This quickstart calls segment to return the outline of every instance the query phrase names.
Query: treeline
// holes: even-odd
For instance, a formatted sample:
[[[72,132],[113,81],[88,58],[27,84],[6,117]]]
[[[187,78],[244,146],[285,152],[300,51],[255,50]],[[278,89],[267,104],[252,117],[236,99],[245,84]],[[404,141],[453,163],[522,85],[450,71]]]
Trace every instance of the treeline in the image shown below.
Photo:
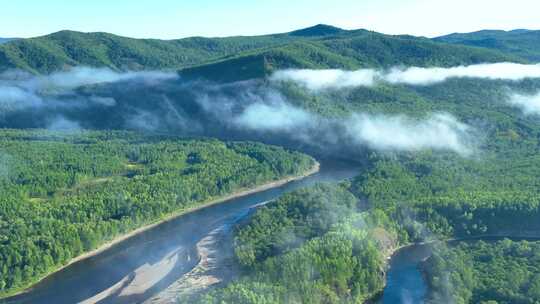
[[[426,261],[422,267],[425,271],[430,290],[428,297],[428,303],[487,303],[492,304],[501,303],[532,304],[540,302],[540,242],[516,241],[507,239],[495,242],[462,242],[457,245],[448,247],[444,246],[437,249],[431,258]]]
[[[266,68],[272,69],[281,68],[340,68],[353,69],[361,67],[385,67],[397,65],[436,66],[452,66],[475,63],[513,61],[527,62],[527,60],[509,52],[442,43],[423,38],[408,36],[394,36],[363,30],[350,31],[340,30],[312,34],[318,27],[289,33],[247,37],[207,38],[197,37],[176,40],[134,39],[106,33],[85,33],[70,31],[63,31],[40,37],[11,41],[0,45],[0,71],[17,68],[35,73],[50,73],[62,70],[67,66],[108,67],[117,70],[166,69],[179,69],[222,60],[228,63],[218,65],[225,74],[233,76],[232,70],[258,77],[254,70],[238,69],[240,65],[230,64],[238,58],[242,61],[250,61],[255,58],[265,58],[248,67],[257,69]],[[218,74],[193,72],[211,78],[216,77],[221,78]],[[198,71],[208,72],[214,68],[204,68]]]
[[[147,137],[127,132],[85,132],[67,133],[43,131],[0,130],[0,242],[0,293],[5,295],[24,287],[84,252],[94,249],[106,241],[143,225],[241,189],[288,176],[300,174],[313,166],[314,160],[306,155],[256,143],[222,142],[215,140],[186,140],[163,136]]]

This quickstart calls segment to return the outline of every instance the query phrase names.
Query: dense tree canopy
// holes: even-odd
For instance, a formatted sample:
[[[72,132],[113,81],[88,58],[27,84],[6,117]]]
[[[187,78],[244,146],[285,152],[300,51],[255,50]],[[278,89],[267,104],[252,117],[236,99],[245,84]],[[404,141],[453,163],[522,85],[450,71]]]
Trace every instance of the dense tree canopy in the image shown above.
[[[289,33],[256,37],[192,38],[169,41],[132,39],[101,33],[60,32],[48,36],[12,41],[0,45],[0,71],[16,68],[43,75],[74,66],[108,67],[114,70],[181,69],[182,80],[205,79],[184,85],[173,79],[156,85],[116,83],[82,87],[44,99],[43,106],[18,108],[12,103],[3,104],[0,127],[45,127],[57,115],[91,129],[119,129],[132,127],[133,117],[143,112],[157,121],[154,129],[231,138],[252,138],[288,144],[297,137],[294,129],[286,134],[258,133],[234,127],[227,115],[242,111],[255,100],[267,101],[268,94],[323,119],[344,119],[355,113],[370,115],[407,115],[412,121],[424,119],[435,113],[448,113],[471,128],[466,140],[473,153],[467,156],[427,149],[411,152],[381,151],[355,146],[336,156],[360,160],[366,165],[356,178],[341,184],[321,185],[296,191],[264,206],[234,230],[234,255],[242,270],[239,278],[196,299],[205,303],[360,303],[380,292],[384,285],[385,259],[397,246],[418,241],[493,235],[538,235],[540,231],[540,125],[537,115],[528,115],[507,102],[511,93],[534,94],[540,91],[539,79],[515,81],[455,77],[432,85],[393,84],[382,81],[370,86],[312,91],[296,83],[268,81],[265,77],[277,69],[292,68],[329,69],[387,68],[395,66],[445,67],[498,61],[527,62],[537,57],[537,32],[486,32],[435,39],[385,35],[363,30],[346,31],[324,25]],[[240,189],[304,171],[313,164],[312,158],[276,147],[254,143],[222,142],[215,140],[185,140],[163,136],[149,137],[126,132],[99,131],[67,133],[39,131],[1,130],[0,141],[0,294],[18,290],[77,256],[125,232]],[[424,265],[435,302],[452,297],[456,302],[538,303],[538,243],[504,241],[496,243],[467,243],[440,249]],[[75,95],[83,99],[97,96],[115,99],[108,105],[76,102]],[[198,99],[203,95],[220,103],[212,112]],[[314,143],[319,152],[334,153],[327,146]],[[453,292],[442,293],[446,283],[454,285]],[[179,116],[187,122],[188,128],[179,127]]]
[[[374,212],[360,212],[357,199],[347,190],[348,184],[336,185],[322,184],[288,194],[258,210],[248,223],[237,228],[235,243],[235,251],[238,262],[244,266],[244,273],[238,280],[199,299],[200,303],[342,303],[346,302],[359,303],[371,297],[380,290],[384,284],[384,264],[382,235],[395,240],[395,226],[385,214]]]
[[[0,293],[7,293],[25,286],[84,252],[91,250],[108,240],[136,228],[233,192],[287,176],[300,174],[314,164],[312,159],[304,155],[279,148],[260,144],[235,142],[225,143],[215,140],[184,140],[172,137],[149,137],[123,132],[71,132],[0,130],[0,260]]]
[[[538,303],[540,299],[540,242],[531,242],[523,241],[517,242],[506,239],[498,242],[463,242],[457,245],[449,247],[444,246],[437,249],[432,257],[423,266],[426,270],[428,282],[431,288],[429,296],[429,303],[451,302],[456,303],[505,303],[528,304]]]
[[[69,66],[109,67],[116,70],[163,69],[178,69],[221,61],[226,63],[219,65],[222,71],[227,70],[226,75],[233,76],[232,70],[241,71],[239,64],[232,64],[238,57],[255,63],[252,67],[265,68],[307,68],[338,67],[350,69],[362,67],[386,66],[403,64],[424,66],[437,65],[452,65],[501,61],[527,61],[515,55],[487,49],[435,42],[424,38],[408,36],[392,36],[364,30],[326,30],[324,26],[317,26],[312,28],[281,34],[246,37],[210,38],[197,37],[173,40],[143,39],[133,39],[106,33],[85,33],[70,31],[62,31],[45,36],[28,39],[18,39],[0,45],[0,71],[17,68],[35,73],[50,73],[64,69]],[[188,71],[190,75],[200,75],[203,70],[205,77],[229,81],[233,78],[225,79],[216,73],[208,73],[217,69],[210,67]],[[266,58],[256,63],[254,58]],[[250,72],[251,76],[262,75]]]

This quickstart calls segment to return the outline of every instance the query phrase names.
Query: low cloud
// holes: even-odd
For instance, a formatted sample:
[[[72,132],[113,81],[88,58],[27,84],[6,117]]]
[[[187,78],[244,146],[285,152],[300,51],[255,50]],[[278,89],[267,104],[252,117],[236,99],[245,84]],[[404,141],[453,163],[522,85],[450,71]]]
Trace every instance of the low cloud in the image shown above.
[[[540,78],[540,64],[531,65],[511,63],[494,63],[492,64],[482,64],[466,66],[461,66],[449,68],[426,68],[412,67],[404,69],[395,68],[383,76],[384,80],[391,83],[399,83],[415,85],[427,85],[435,83],[443,82],[450,78],[479,78],[495,80],[506,80],[517,81],[529,78]]]
[[[57,72],[50,75],[42,76],[36,76],[26,75],[19,73],[17,75],[19,85],[33,91],[40,91],[64,89],[73,89],[83,86],[128,81],[134,81],[155,82],[178,78],[177,74],[173,73],[155,72],[151,71],[135,72],[117,72],[107,68],[76,67],[67,71]]]
[[[34,75],[18,70],[11,70],[0,74],[0,123],[6,123],[12,113],[35,113],[36,118],[31,120],[36,123],[31,127],[39,126],[55,130],[78,130],[81,126],[75,117],[69,117],[71,113],[80,113],[86,109],[98,109],[102,107],[113,107],[117,106],[117,100],[110,96],[102,96],[96,93],[89,95],[82,93],[82,87],[104,84],[120,84],[123,88],[133,84],[148,87],[178,78],[177,73],[153,72],[149,71],[141,72],[118,72],[105,68],[97,68],[77,67],[67,71],[57,72],[50,75]],[[118,113],[118,117],[122,117],[124,113]]]
[[[14,86],[9,86],[0,84],[0,110],[5,111],[9,111],[18,110],[29,107],[37,107],[42,105],[43,100],[33,92],[25,90],[21,88]]]
[[[519,108],[523,111],[524,114],[529,115],[540,115],[540,93],[531,95],[515,94],[511,94],[508,100],[509,104]]]
[[[334,88],[338,89],[343,88],[361,86],[370,86],[374,85],[376,80],[379,76],[379,72],[370,69],[366,69],[354,71],[346,71],[334,69],[328,70],[312,70],[302,69],[300,70],[285,70],[275,72],[270,78],[271,81],[291,81],[296,82],[312,90],[317,90]]]
[[[468,125],[460,122],[452,116],[448,114],[434,114],[423,120],[415,120],[402,116],[375,116],[363,114],[355,114],[348,120],[346,128],[351,138],[361,144],[365,144],[375,149],[384,150],[414,151],[427,149],[442,150],[449,150],[464,155],[469,155],[472,151],[467,139],[470,129]]]
[[[51,120],[46,128],[53,131],[77,131],[81,130],[81,127],[78,122],[72,121],[62,116],[58,116]]]
[[[375,115],[358,113],[338,118],[331,118],[304,110],[282,95],[278,87],[256,80],[223,85],[203,82],[166,81],[179,77],[174,73],[144,72],[120,73],[105,69],[79,68],[47,76],[36,76],[12,71],[0,75],[0,106],[39,109],[36,116],[43,120],[39,126],[55,130],[78,130],[82,126],[98,128],[106,127],[135,129],[147,131],[175,131],[185,135],[223,136],[229,138],[263,140],[267,138],[279,143],[291,141],[326,152],[344,151],[359,152],[366,148],[387,151],[417,151],[427,149],[456,152],[462,155],[470,155],[474,149],[470,138],[471,128],[448,114],[435,114],[419,119],[398,115]],[[289,75],[313,89],[353,86],[359,84],[371,86],[377,77],[373,71],[342,72],[338,70],[313,72],[304,70],[304,72],[281,71],[273,75],[271,81],[286,80]],[[83,86],[90,86],[105,83],[116,84],[105,89],[95,88],[77,89]],[[84,114],[91,111],[99,119],[85,120]]]
[[[128,115],[126,121],[126,127],[129,129],[133,129],[145,131],[155,131],[159,129],[160,125],[159,118],[155,115],[148,111],[140,110],[136,110],[134,114]]]
[[[178,78],[177,73],[149,72],[118,72],[105,68],[97,68],[77,67],[68,71],[58,72],[48,75],[33,75],[22,71],[16,70],[6,71],[0,75],[0,108],[4,111],[14,111],[26,108],[70,106],[79,106],[85,104],[81,99],[87,99],[87,104],[98,104],[104,106],[113,106],[117,103],[112,97],[104,96],[96,96],[84,97],[73,93],[73,90],[84,86],[111,83],[133,81],[148,84],[158,83],[162,81]],[[60,103],[58,97],[62,95],[68,95],[73,94],[71,99]]]
[[[400,115],[376,115],[356,113],[342,119],[336,118],[328,118],[307,112],[299,108],[281,102],[277,104],[265,104],[257,103],[250,105],[234,119],[236,126],[262,132],[278,132],[287,134],[289,137],[301,140],[311,145],[330,149],[334,146],[350,146],[359,148],[366,147],[382,151],[417,151],[429,149],[441,151],[451,151],[467,157],[473,153],[474,147],[471,127],[459,121],[451,115],[443,113],[433,114],[423,119],[414,119]]]
[[[290,131],[298,128],[303,129],[310,127],[313,122],[314,117],[303,110],[293,107],[282,102],[277,103],[273,105],[269,104],[257,103],[246,108],[242,114],[234,118],[234,123],[240,126],[255,130],[268,131]]]
[[[480,78],[484,79],[518,81],[529,78],[540,78],[540,64],[534,64],[530,65],[513,63],[494,63],[490,64],[482,64],[444,68],[432,68],[414,67],[402,68],[398,67],[386,70],[363,69],[355,71],[333,70],[286,70],[275,72],[269,79],[275,82],[290,81],[295,82],[311,90],[336,89],[351,87],[369,86],[373,86],[379,83],[383,83],[417,85],[429,85],[446,81],[451,78]]]

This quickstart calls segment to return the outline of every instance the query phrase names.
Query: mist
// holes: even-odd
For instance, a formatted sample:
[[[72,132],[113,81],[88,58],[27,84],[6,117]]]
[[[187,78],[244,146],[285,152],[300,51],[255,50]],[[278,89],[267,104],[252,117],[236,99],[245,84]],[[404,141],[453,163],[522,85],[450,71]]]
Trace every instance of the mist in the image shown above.
[[[337,70],[312,72],[308,71],[281,71],[270,77],[270,83],[260,80],[247,81],[228,84],[220,84],[197,81],[184,81],[175,73],[147,72],[131,72],[121,73],[106,69],[76,68],[70,71],[55,73],[48,76],[37,76],[11,70],[0,75],[0,106],[4,109],[2,117],[9,114],[29,110],[27,118],[32,125],[53,130],[78,130],[86,128],[111,128],[132,129],[147,132],[161,132],[189,136],[215,136],[223,139],[258,140],[300,148],[309,147],[326,154],[345,152],[360,156],[366,148],[382,151],[414,152],[424,150],[449,151],[464,156],[470,156],[474,150],[474,129],[446,113],[432,113],[419,118],[414,118],[403,115],[390,115],[359,113],[348,114],[341,117],[330,117],[308,111],[283,95],[273,82],[285,80],[290,74],[315,89],[337,86],[345,87],[362,83],[368,86],[376,73],[371,71],[343,72]],[[20,122],[20,116],[14,115],[4,126]]]
[[[361,86],[373,86],[378,78],[380,77],[380,72],[374,70],[368,69],[353,71],[347,71],[334,69],[326,70],[314,70],[302,69],[300,70],[285,70],[276,72],[270,76],[270,80],[275,82],[284,81],[292,81],[301,84],[311,90],[318,90],[336,88],[334,89]]]
[[[109,96],[85,96],[76,92],[80,87],[124,82],[141,83],[148,85],[157,84],[163,81],[179,78],[176,73],[153,72],[118,72],[105,68],[76,67],[67,71],[57,72],[50,75],[33,75],[29,73],[16,70],[11,70],[0,74],[0,108],[3,117],[10,112],[28,109],[38,109],[45,108],[52,109],[99,106],[108,107],[116,106],[116,100]],[[67,123],[67,119],[59,116],[58,121],[52,121],[48,123],[54,128],[76,127],[78,123],[74,122]]]
[[[42,91],[53,90],[72,89],[83,86],[126,81],[142,81],[150,83],[157,83],[164,80],[177,78],[177,73],[169,73],[152,71],[130,72],[117,72],[107,68],[76,67],[67,71],[57,72],[49,75],[37,76],[21,72],[7,72],[0,76],[0,79],[7,82],[12,81],[16,81],[18,85],[32,91]]]
[[[530,78],[540,78],[540,64],[522,64],[503,62],[505,63],[494,63],[452,67],[448,68],[435,67],[431,68],[417,67],[396,67],[386,70],[362,69],[354,71],[336,70],[309,70],[305,69],[299,70],[285,70],[276,72],[270,77],[270,81],[279,82],[291,81],[299,84],[313,91],[328,89],[336,89],[356,87],[370,87],[382,83],[414,85],[429,85],[443,82],[452,78],[474,78],[496,80],[518,81]]]
[[[233,121],[237,124],[252,129],[275,131],[285,130],[289,131],[294,128],[304,128],[310,126],[313,118],[306,112],[291,106],[284,103],[280,103],[276,105],[270,105],[258,103],[248,107],[240,116],[239,116]]]
[[[377,150],[419,151],[427,149],[452,151],[465,156],[470,155],[473,151],[470,131],[471,127],[459,121],[448,113],[437,113],[429,116],[422,120],[414,120],[405,116],[388,116],[382,115],[372,116],[364,114],[354,114],[348,122],[346,128],[353,140]]]
[[[521,109],[525,115],[540,115],[540,93],[535,94],[531,95],[527,95],[514,93],[508,98],[507,102],[511,105],[517,107]]]
[[[430,149],[441,151],[451,151],[464,156],[470,156],[474,150],[473,129],[468,125],[459,121],[451,115],[446,113],[438,113],[429,115],[422,119],[415,119],[402,115],[376,115],[361,113],[355,113],[343,118],[327,118],[306,111],[280,101],[275,105],[256,103],[249,106],[233,120],[239,127],[259,131],[268,131],[286,133],[309,144],[322,146],[332,150],[332,145],[356,147],[359,151],[362,147],[383,151],[417,151]]]
[[[384,81],[395,84],[428,85],[443,82],[451,78],[477,78],[495,80],[505,80],[518,81],[530,78],[540,78],[540,64],[535,64],[531,65],[512,63],[492,63],[490,64],[482,64],[466,66],[462,66],[447,68],[430,68],[412,67],[403,69],[397,68],[392,69],[383,76]]]

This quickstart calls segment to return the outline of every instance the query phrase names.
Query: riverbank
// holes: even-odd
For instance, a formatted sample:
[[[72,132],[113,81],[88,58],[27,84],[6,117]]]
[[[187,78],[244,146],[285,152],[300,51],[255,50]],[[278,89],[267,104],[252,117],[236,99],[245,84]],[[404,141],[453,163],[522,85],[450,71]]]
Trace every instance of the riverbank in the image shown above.
[[[213,286],[220,283],[231,280],[234,275],[237,271],[234,260],[233,237],[226,226],[223,226],[210,233],[196,244],[196,248],[199,258],[198,262],[192,270],[184,275],[165,289],[154,295],[149,299],[143,302],[143,304],[162,304],[191,303],[193,297],[206,291]]]
[[[491,240],[508,238],[509,239],[528,240],[532,241],[536,240],[540,240],[540,231],[522,231],[518,233],[512,232],[506,232],[494,234],[487,234],[456,238],[448,238],[440,240],[437,239],[420,242],[409,243],[391,248],[382,255],[385,261],[386,268],[385,277],[386,277],[391,270],[391,266],[392,260],[402,253],[407,255],[407,251],[416,250],[418,247],[434,245],[439,243],[451,245],[466,242],[487,241]],[[428,281],[426,275],[426,270],[422,267],[422,263],[430,257],[426,257],[419,260],[416,265],[421,274],[426,285]],[[384,288],[376,295],[364,303],[368,304],[381,303],[384,293]],[[385,288],[387,284],[387,278],[385,278]]]
[[[165,223],[192,212],[215,205],[252,194],[279,187],[292,181],[299,180],[319,172],[320,168],[320,164],[315,161],[314,165],[308,170],[301,174],[293,176],[287,176],[277,180],[273,180],[251,188],[243,188],[225,196],[209,199],[191,208],[180,210],[164,217],[155,220],[145,225],[107,241],[97,248],[72,259],[64,265],[55,269],[44,276],[23,287],[9,293],[2,295],[0,299],[4,299],[18,295],[24,294],[32,290],[34,286],[45,279],[75,263],[88,259],[101,253],[122,242]]]

